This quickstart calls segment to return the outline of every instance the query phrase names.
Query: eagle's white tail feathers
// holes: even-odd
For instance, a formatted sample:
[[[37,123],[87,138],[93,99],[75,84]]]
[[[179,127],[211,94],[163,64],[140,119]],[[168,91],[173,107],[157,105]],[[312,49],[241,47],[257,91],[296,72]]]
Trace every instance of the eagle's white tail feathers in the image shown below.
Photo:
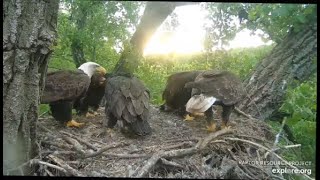
[[[202,94],[198,95],[195,95],[189,99],[189,100],[186,105],[186,111],[192,113],[202,113],[204,112],[212,106],[217,99],[214,97],[207,97]]]

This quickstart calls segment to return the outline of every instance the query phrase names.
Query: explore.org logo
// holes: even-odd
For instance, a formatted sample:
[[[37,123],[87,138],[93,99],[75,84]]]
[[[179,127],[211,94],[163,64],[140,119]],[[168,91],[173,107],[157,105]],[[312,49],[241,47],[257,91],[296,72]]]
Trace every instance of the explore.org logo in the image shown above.
[[[272,173],[277,174],[284,174],[282,173],[291,174],[304,174],[311,175],[311,169],[294,169],[288,168],[284,167],[286,168],[281,168],[277,169],[279,168],[272,169]]]

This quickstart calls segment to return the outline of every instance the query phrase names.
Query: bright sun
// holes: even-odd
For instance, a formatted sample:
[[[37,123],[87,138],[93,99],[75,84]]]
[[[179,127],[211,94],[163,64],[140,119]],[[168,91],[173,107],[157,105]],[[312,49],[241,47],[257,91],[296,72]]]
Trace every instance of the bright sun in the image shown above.
[[[144,55],[157,54],[179,53],[180,54],[189,54],[203,51],[203,39],[205,32],[203,28],[205,13],[201,11],[200,6],[194,5],[185,6],[177,7],[175,10],[178,16],[179,25],[175,31],[164,31],[161,25],[149,42],[144,50]],[[236,35],[235,39],[231,41],[229,46],[225,48],[227,49],[243,47],[254,47],[266,44],[271,44],[272,40],[266,43],[262,41],[260,37],[256,35],[250,35],[250,30],[244,29]]]
[[[185,54],[200,52],[202,49],[202,45],[201,40],[199,40],[195,35],[194,37],[191,33],[185,32],[166,32],[161,34],[159,33],[156,34],[152,37],[144,51],[145,56],[146,55],[151,54],[166,54],[174,52],[176,53]]]

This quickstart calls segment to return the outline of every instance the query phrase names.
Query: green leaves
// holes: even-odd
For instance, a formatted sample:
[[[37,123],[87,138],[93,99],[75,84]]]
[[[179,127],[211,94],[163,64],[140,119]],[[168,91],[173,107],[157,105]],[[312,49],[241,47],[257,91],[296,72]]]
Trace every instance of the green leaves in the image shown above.
[[[64,11],[59,11],[58,18],[58,46],[55,48],[54,57],[50,65],[57,66],[61,63],[61,68],[74,67],[69,65],[65,66],[66,64],[62,62],[72,60],[71,49],[70,47],[73,41],[78,43],[84,51],[85,59],[92,61],[95,61],[104,66],[112,65],[118,55],[114,47],[131,38],[131,33],[127,28],[135,28],[140,17],[139,14],[140,7],[143,6],[144,2],[123,1],[79,1],[65,0],[61,2]]]
[[[278,43],[286,36],[290,27],[294,27],[293,30],[298,31],[302,28],[309,23],[316,22],[317,18],[316,4],[269,4],[255,3],[251,4],[247,3],[207,3],[206,8],[210,13],[206,18],[215,24],[213,28],[221,32],[214,38],[219,39],[225,34],[229,34],[239,32],[242,28],[247,28],[254,31],[260,29],[264,32],[268,34],[270,39]],[[239,10],[248,12],[248,20],[241,24],[239,27],[228,24],[228,19],[233,19],[237,18],[237,14],[235,12],[241,11]],[[231,38],[226,38],[224,39],[228,40]]]
[[[286,99],[280,109],[282,111],[292,114],[291,117],[288,117],[286,122],[292,130],[294,136],[297,142],[301,144],[301,153],[292,159],[296,161],[300,159],[306,161],[312,161],[312,168],[314,169],[315,160],[314,155],[315,157],[316,133],[316,105],[317,107],[316,97],[317,93],[316,88],[317,78],[314,76],[311,80],[301,84],[297,87],[293,89],[289,88],[287,91],[287,95]],[[292,156],[292,154],[288,154],[287,156]]]

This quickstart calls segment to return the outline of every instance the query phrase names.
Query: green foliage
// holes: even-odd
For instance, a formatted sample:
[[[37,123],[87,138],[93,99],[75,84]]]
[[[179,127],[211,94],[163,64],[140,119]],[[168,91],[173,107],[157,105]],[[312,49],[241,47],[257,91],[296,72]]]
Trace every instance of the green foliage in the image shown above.
[[[316,10],[316,5],[312,4],[252,4],[254,5],[247,6],[249,21],[247,21],[246,25],[249,29],[253,30],[260,29],[268,34],[271,39],[277,42],[281,41],[289,31],[292,27],[295,32],[299,32],[305,25],[316,21],[317,17]]]
[[[316,75],[310,80],[301,84],[295,88],[288,88],[286,98],[283,104],[279,110],[288,113],[292,115],[286,119],[286,123],[291,129],[297,143],[301,144],[301,148],[297,150],[293,151],[285,151],[283,154],[287,160],[292,161],[311,161],[311,167],[302,167],[305,168],[312,168],[312,172],[315,172],[316,134],[316,110],[317,106],[316,97],[316,82],[317,84]],[[275,131],[275,133],[279,132],[280,125],[275,122],[268,122]],[[281,141],[281,145],[287,145],[285,141]]]
[[[203,6],[209,13],[207,17],[207,22],[206,26],[207,34],[205,41],[205,45],[207,50],[213,47],[213,45],[217,45],[221,46],[228,44],[228,40],[234,39],[235,34],[245,28],[252,30],[252,32],[259,29],[265,33],[257,34],[266,40],[272,40],[278,43],[286,36],[292,28],[297,33],[308,24],[317,22],[317,13],[315,4],[283,4],[249,3],[203,3]],[[239,14],[244,20],[240,25],[236,23]]]
[[[146,2],[123,1],[87,1],[81,0],[77,1],[65,0],[61,2],[61,7],[58,16],[58,46],[54,48],[55,52],[52,61],[53,64],[59,64],[63,61],[73,61],[71,50],[71,45],[74,43],[78,44],[83,50],[84,54],[86,60],[96,62],[106,67],[114,65],[119,56],[116,47],[119,47],[125,41],[129,39],[134,31],[140,17],[139,14],[140,7],[144,5]],[[69,64],[62,63],[63,67],[70,67]]]
[[[144,59],[142,59],[142,63],[138,68],[135,73],[145,84],[149,89],[151,93],[151,102],[158,105],[162,103],[162,93],[166,85],[166,81],[168,76],[174,73],[182,71],[201,70],[215,69],[220,70],[227,70],[231,71],[240,76],[243,81],[249,73],[254,67],[256,63],[264,58],[271,50],[272,46],[262,46],[255,48],[248,48],[236,49],[228,51],[220,51],[211,53],[209,57],[207,54],[202,53],[190,55],[169,54],[167,55],[156,55],[148,56]]]
[[[288,89],[286,99],[282,106],[281,105],[280,111],[283,111],[292,114],[292,116],[288,118],[287,123],[292,129],[297,142],[302,144],[302,152],[303,150],[302,159],[312,161],[314,162],[315,158],[316,132],[316,111],[317,105],[316,98],[317,94],[316,93],[316,76],[313,79],[304,83],[293,89]]]

